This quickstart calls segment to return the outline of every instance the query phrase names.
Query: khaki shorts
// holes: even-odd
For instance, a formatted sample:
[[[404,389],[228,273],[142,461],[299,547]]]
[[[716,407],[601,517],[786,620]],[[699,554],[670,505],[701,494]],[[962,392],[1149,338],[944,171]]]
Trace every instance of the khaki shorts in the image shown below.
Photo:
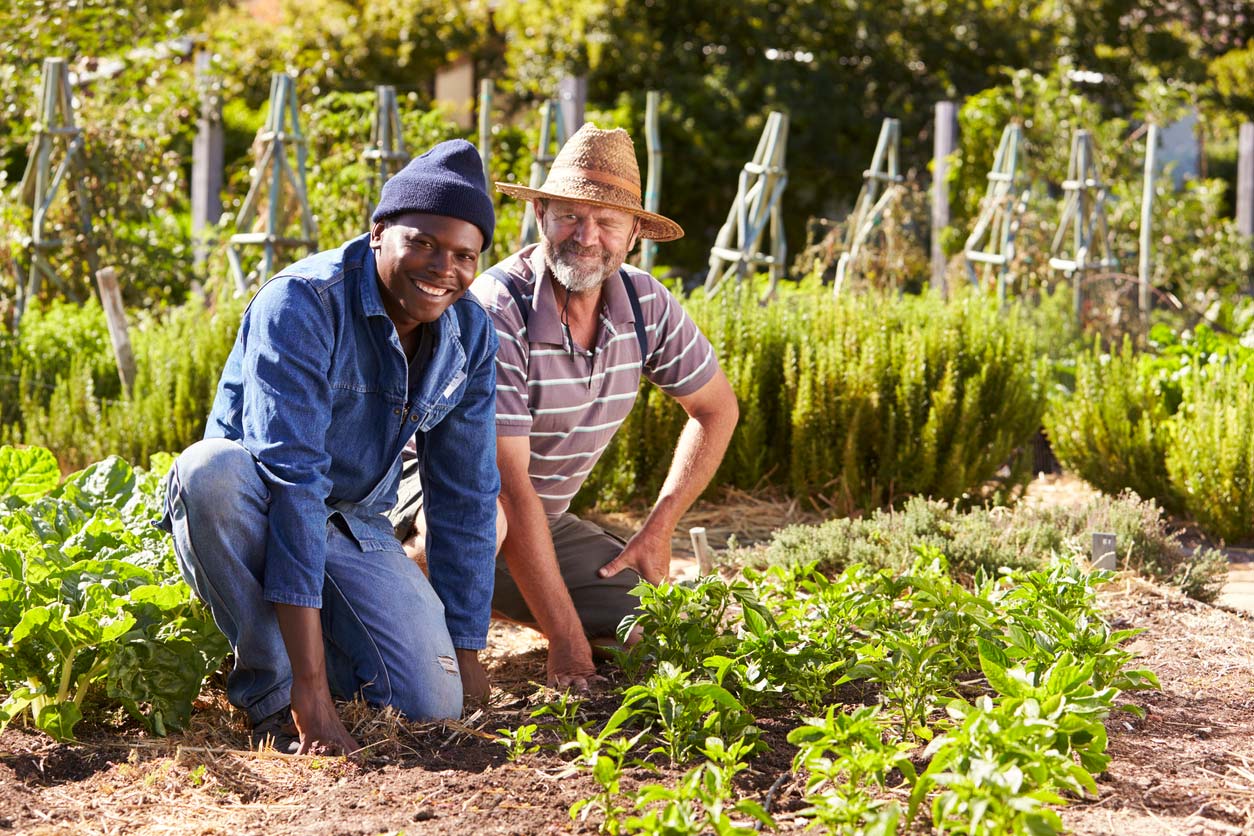
[[[611,578],[599,578],[597,571],[618,556],[625,546],[625,541],[596,525],[567,512],[549,522],[560,573],[569,592],[586,634],[591,639],[613,639],[621,620],[636,609],[639,599],[629,593],[642,580],[634,570],[626,569]],[[414,530],[416,517],[422,512],[422,492],[415,459],[404,462],[397,504],[388,515],[398,539],[403,542]],[[535,626],[535,618],[527,606],[503,559],[497,559],[492,607],[494,615],[513,621]]]

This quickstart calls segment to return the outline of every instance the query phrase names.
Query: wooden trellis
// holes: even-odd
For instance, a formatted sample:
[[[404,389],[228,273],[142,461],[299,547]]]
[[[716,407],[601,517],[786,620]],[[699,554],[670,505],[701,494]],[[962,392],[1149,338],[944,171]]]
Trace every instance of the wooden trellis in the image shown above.
[[[237,290],[241,295],[247,293],[250,277],[257,277],[263,280],[272,274],[277,255],[283,250],[303,249],[311,253],[316,250],[317,229],[308,200],[305,175],[307,151],[306,139],[301,131],[294,80],[289,74],[275,73],[272,77],[269,110],[266,123],[258,137],[260,148],[250,188],[243,202],[236,222],[237,232],[228,240],[227,253]],[[239,248],[245,245],[262,245],[262,259],[254,271],[246,273],[242,266]],[[299,236],[291,237],[284,235],[294,216],[299,224]],[[263,191],[266,211],[263,216],[258,209],[263,202]],[[293,153],[296,162],[289,161],[289,152]]]
[[[45,278],[73,299],[81,300],[81,294],[61,281],[48,258],[49,254],[64,247],[64,239],[47,237],[45,226],[49,212],[63,186],[73,191],[77,203],[80,232],[90,240],[92,233],[91,211],[86,190],[81,180],[84,171],[83,140],[80,129],[76,125],[67,65],[62,58],[49,58],[44,61],[39,113],[27,166],[19,190],[22,202],[32,208],[33,216],[29,248],[30,268],[24,288],[21,275],[17,277],[16,300],[14,320],[19,322],[30,301],[38,295]],[[85,248],[89,274],[94,275],[97,268],[95,252],[90,244]],[[63,150],[54,170],[53,159],[59,145]]]
[[[539,143],[532,165],[529,183],[529,188],[538,189],[544,184],[549,168],[567,139],[559,104],[556,100],[548,100],[541,107],[541,119]],[[519,242],[520,247],[535,243],[539,240],[539,230],[533,207],[528,200],[525,208]]]
[[[1117,270],[1119,265],[1113,253],[1112,242],[1105,214],[1107,187],[1097,176],[1091,133],[1081,128],[1073,136],[1067,177],[1062,186],[1066,195],[1059,224],[1051,246],[1050,268],[1065,272],[1072,280],[1074,309],[1077,318],[1082,315],[1083,289],[1086,273],[1095,270]],[[1069,230],[1072,238],[1072,252],[1068,255],[1061,252]],[[1095,247],[1101,255],[1094,260]]]
[[[376,86],[376,103],[373,115],[370,142],[361,157],[373,168],[367,200],[366,223],[370,226],[370,219],[385,182],[405,166],[410,158],[404,143],[395,88],[389,85]]]
[[[838,261],[833,293],[838,297],[847,279],[856,268],[856,261],[864,246],[890,206],[901,199],[903,179],[899,164],[900,128],[899,120],[887,117],[883,122],[870,168],[863,173],[864,182],[845,230],[844,250]]]
[[[708,294],[714,295],[727,279],[735,275],[738,283],[748,275],[750,267],[765,266],[769,268],[769,284],[761,301],[766,302],[773,294],[779,280],[782,276],[787,255],[787,246],[782,216],[782,197],[788,181],[785,164],[787,147],[788,119],[783,113],[772,111],[769,116],[752,160],[744,165],[739,178],[737,194],[726,221],[718,233],[715,244],[711,249],[705,287]],[[762,245],[769,226],[770,239],[769,253]]]
[[[984,279],[988,279],[995,267],[998,302],[1005,302],[1009,266],[1014,257],[1014,241],[1029,195],[1028,185],[1020,175],[1020,150],[1022,143],[1022,126],[1010,123],[1004,130],[988,178],[988,187],[975,225],[964,246],[964,255],[967,272],[973,284],[980,285],[976,264],[984,264]]]

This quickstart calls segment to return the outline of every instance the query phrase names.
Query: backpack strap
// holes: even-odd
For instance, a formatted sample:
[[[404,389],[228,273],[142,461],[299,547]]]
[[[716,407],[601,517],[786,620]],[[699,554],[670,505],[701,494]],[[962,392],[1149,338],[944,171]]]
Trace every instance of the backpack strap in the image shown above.
[[[513,283],[508,280],[504,271],[497,266],[493,266],[483,273],[489,275],[505,287],[513,299],[519,311],[524,327],[528,324],[530,309],[521,293]]]
[[[625,291],[633,313],[636,334],[640,349],[642,370],[648,357],[647,333],[641,306],[637,291],[624,268],[620,268],[619,274],[623,282]]]

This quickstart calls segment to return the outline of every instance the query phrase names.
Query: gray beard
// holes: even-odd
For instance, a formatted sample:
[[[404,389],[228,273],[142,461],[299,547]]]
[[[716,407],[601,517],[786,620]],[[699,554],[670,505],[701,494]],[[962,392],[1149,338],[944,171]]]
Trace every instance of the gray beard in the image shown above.
[[[545,265],[557,282],[563,286],[568,292],[575,294],[581,294],[599,289],[607,277],[599,271],[593,272],[581,271],[571,265],[562,262],[556,259],[546,246],[544,252]]]

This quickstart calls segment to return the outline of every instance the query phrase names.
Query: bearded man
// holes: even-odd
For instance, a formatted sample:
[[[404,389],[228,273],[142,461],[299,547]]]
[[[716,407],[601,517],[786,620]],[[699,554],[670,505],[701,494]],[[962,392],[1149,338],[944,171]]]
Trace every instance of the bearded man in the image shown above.
[[[630,593],[641,579],[657,584],[668,577],[672,536],[680,519],[715,474],[739,417],[736,398],[709,342],[670,292],[649,274],[623,265],[627,254],[641,237],[666,242],[684,235],[678,223],[642,209],[639,171],[632,141],[623,129],[607,131],[587,123],[565,144],[539,190],[497,182],[500,192],[533,202],[542,242],[523,249],[482,274],[470,288],[492,317],[500,343],[497,356],[496,451],[507,532],[496,566],[493,615],[539,629],[549,640],[548,677],[551,686],[585,689],[597,679],[592,645],[613,642],[618,625],[639,603]],[[633,406],[642,374],[679,403],[688,416],[664,484],[642,528],[626,542],[567,511],[569,504]],[[402,484],[401,501],[392,517],[401,540],[411,539],[415,524],[422,530],[420,486],[411,476]]]

